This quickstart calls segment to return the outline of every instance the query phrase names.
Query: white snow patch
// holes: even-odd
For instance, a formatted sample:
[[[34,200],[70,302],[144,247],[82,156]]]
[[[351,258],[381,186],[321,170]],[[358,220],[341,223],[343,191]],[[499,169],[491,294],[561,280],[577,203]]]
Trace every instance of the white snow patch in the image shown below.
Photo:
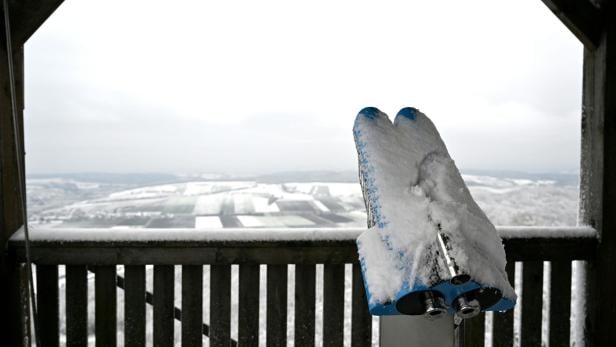
[[[377,228],[371,228],[361,234],[357,240],[358,247],[358,251],[361,256],[361,264],[368,288],[370,294],[370,304],[392,300],[394,299],[398,289],[402,286],[404,273],[400,271],[398,261],[382,240]]]
[[[156,186],[152,186],[144,187],[113,193],[109,195],[108,199],[112,200],[133,199],[139,199],[154,198],[167,195],[178,192],[178,185],[158,185]]]
[[[579,238],[598,237],[597,231],[593,228],[589,226],[569,227],[565,228],[557,226],[525,227],[509,226],[499,226],[498,231],[501,237],[506,238],[520,238],[524,239],[541,238]]]
[[[253,203],[255,213],[273,213],[280,212],[279,208],[278,207],[274,202],[274,200],[262,197],[253,197],[252,203]]]
[[[223,224],[218,216],[196,216],[195,219],[195,229],[214,229],[223,228]]]
[[[356,239],[364,229],[338,228],[304,228],[254,229],[233,228],[208,230],[186,229],[166,229],[144,228],[123,229],[95,228],[65,228],[61,229],[53,228],[38,228],[33,225],[30,231],[30,241],[35,242],[82,242],[86,241],[106,243],[113,242],[142,242],[146,243],[157,241],[199,242],[216,241],[244,241],[248,242],[257,241],[346,241]],[[24,242],[23,228],[10,237],[12,242]]]
[[[184,191],[184,195],[198,195],[211,194],[230,191],[236,190],[247,189],[256,186],[256,182],[248,181],[249,182],[241,181],[216,181],[214,182],[191,182],[187,183]]]
[[[213,194],[211,195],[203,195],[198,197],[194,206],[193,213],[198,215],[200,214],[213,215],[220,214],[222,209],[223,204],[226,198],[224,194]]]
[[[298,216],[261,216],[244,215],[240,216],[237,216],[237,218],[241,223],[243,227],[248,228],[267,228],[290,227],[311,227],[315,225],[315,223],[305,218]]]

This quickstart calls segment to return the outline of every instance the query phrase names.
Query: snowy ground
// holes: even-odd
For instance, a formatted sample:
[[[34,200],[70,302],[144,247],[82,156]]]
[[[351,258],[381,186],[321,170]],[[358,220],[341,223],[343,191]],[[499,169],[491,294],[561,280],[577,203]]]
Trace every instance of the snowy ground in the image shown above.
[[[174,228],[259,227],[362,227],[366,224],[365,209],[359,184],[355,182],[307,182],[263,183],[256,181],[196,181],[148,186],[126,189],[126,185],[88,182],[57,178],[28,180],[30,222],[57,226],[86,227]],[[576,184],[543,179],[522,179],[472,175],[463,175],[473,196],[495,225],[576,225],[578,189]]]

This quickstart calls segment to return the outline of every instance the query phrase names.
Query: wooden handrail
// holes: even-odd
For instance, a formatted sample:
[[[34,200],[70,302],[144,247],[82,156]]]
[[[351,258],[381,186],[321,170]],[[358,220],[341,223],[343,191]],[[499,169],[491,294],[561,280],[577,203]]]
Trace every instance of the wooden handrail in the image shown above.
[[[32,228],[31,237],[32,261],[41,264],[79,264],[98,265],[121,264],[226,264],[237,263],[280,264],[352,263],[357,260],[355,238],[366,229],[235,229],[209,230],[185,229],[87,229],[65,228]],[[591,259],[598,244],[597,232],[590,226],[570,227],[503,227],[496,227],[502,238],[509,258],[513,260],[586,260]],[[19,261],[23,261],[25,256],[23,231],[19,230],[9,241],[9,253]]]

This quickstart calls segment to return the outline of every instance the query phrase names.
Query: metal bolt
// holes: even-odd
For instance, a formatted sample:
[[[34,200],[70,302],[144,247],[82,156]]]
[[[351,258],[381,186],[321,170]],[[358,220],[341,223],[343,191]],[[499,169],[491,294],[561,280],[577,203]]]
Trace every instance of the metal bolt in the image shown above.
[[[438,319],[444,316],[447,311],[443,298],[439,296],[436,296],[430,291],[425,292],[425,297],[424,301],[426,309],[424,315],[427,319],[432,320]]]
[[[478,315],[481,310],[479,302],[475,299],[471,300],[467,300],[465,296],[459,296],[454,302],[454,306],[456,309],[456,314],[461,318],[465,319],[474,317]]]

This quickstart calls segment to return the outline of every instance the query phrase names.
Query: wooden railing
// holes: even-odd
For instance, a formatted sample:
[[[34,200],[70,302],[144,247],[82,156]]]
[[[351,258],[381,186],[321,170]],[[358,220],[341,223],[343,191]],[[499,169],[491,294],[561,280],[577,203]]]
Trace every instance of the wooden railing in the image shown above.
[[[146,340],[146,304],[153,304],[153,345],[174,345],[174,319],[181,320],[181,342],[183,346],[201,345],[206,335],[211,346],[257,345],[259,337],[259,282],[261,264],[267,265],[265,326],[267,346],[284,346],[287,342],[287,315],[294,315],[294,341],[296,346],[315,345],[315,315],[317,296],[322,296],[322,346],[341,346],[344,338],[345,286],[345,264],[351,265],[351,308],[350,341],[352,346],[368,346],[372,344],[372,318],[367,311],[366,300],[356,255],[355,238],[363,231],[358,229],[247,229],[211,231],[183,230],[36,229],[31,232],[31,257],[36,266],[36,284],[39,315],[41,339],[45,346],[57,346],[60,339],[58,265],[64,265],[66,276],[66,337],[67,345],[84,345],[88,340],[87,283],[88,270],[95,273],[95,337],[97,346],[112,346],[117,344],[117,308],[116,286],[125,290],[124,319],[124,341],[126,346],[144,345]],[[550,300],[555,303],[550,310],[550,339],[552,347],[569,345],[569,309],[572,260],[589,260],[597,246],[596,231],[590,227],[550,228],[499,228],[509,258],[507,271],[513,284],[515,277],[515,262],[522,262],[521,346],[539,346],[541,342],[543,261],[551,261],[551,282],[558,285],[559,290],[552,290]],[[513,342],[513,312],[493,314],[493,346],[511,346]],[[484,314],[464,322],[461,341],[468,346],[484,346]],[[239,295],[237,341],[231,339],[231,267],[234,263],[239,265]],[[25,254],[23,233],[17,232],[9,243],[9,257],[14,260],[18,276],[22,271]],[[294,264],[295,312],[287,312],[287,271],[290,264]],[[204,309],[202,300],[203,265],[209,265],[210,306]],[[175,268],[181,264],[181,307],[174,307]],[[153,265],[153,293],[146,292],[146,265]],[[317,293],[316,272],[317,264],[323,264],[322,292]],[[204,324],[203,309],[209,312],[209,324]],[[124,274],[120,276],[115,265],[124,265]]]

